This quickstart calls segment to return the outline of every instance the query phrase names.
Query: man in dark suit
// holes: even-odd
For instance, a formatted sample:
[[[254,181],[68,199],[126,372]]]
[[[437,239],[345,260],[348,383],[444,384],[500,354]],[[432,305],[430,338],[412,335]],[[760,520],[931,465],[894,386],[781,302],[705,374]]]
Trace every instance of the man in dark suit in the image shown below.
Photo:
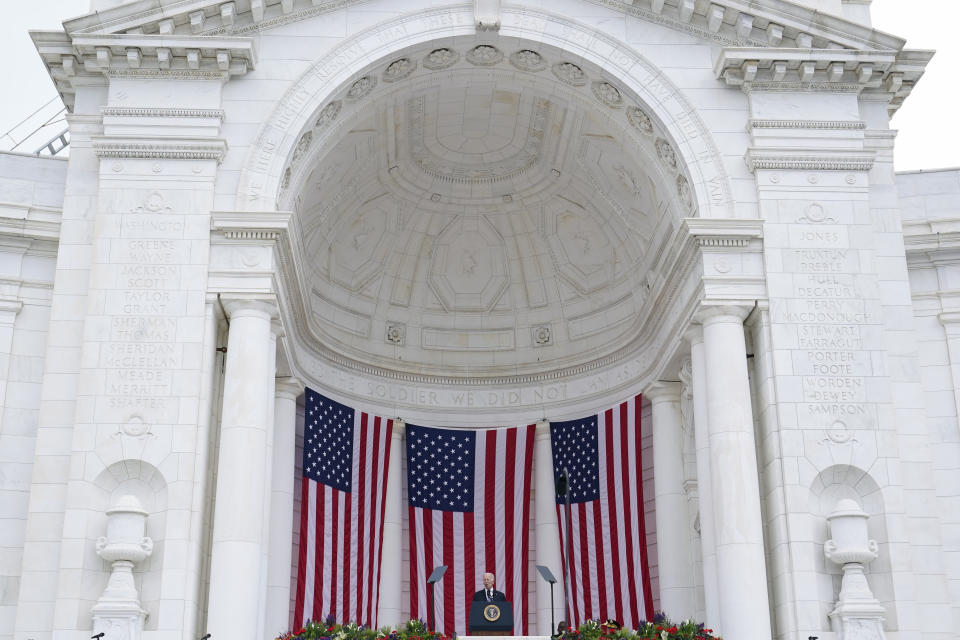
[[[476,592],[473,597],[473,601],[485,601],[489,602],[500,601],[507,601],[503,592],[495,590],[495,578],[494,573],[483,573],[482,579],[484,588]]]

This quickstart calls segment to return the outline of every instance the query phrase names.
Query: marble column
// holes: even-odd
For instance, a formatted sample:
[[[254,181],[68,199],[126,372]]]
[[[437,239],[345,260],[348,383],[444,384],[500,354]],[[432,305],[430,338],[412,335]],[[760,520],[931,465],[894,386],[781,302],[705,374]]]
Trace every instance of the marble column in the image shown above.
[[[695,595],[695,580],[690,542],[691,536],[687,506],[687,497],[683,487],[682,421],[680,407],[681,384],[676,382],[657,382],[644,391],[644,396],[651,402],[652,418],[657,550],[660,594],[660,608],[673,620],[691,619],[696,608]]]
[[[387,626],[394,627],[401,623],[401,613],[403,584],[401,542],[404,505],[402,494],[402,452],[404,444],[405,422],[398,419],[393,421],[392,437],[386,488],[379,598],[377,617],[377,627]]]
[[[741,640],[769,640],[771,635],[757,463],[755,450],[753,418],[747,369],[743,321],[750,309],[739,307],[717,307],[705,310],[701,315],[703,326],[710,458],[720,614],[720,622],[725,637]]]
[[[278,632],[290,629],[290,596],[292,557],[294,492],[296,488],[292,471],[295,465],[296,413],[296,401],[303,391],[303,385],[297,378],[276,378],[274,406],[274,429],[271,472],[270,528],[265,627],[268,637],[275,637]]]
[[[262,591],[261,568],[264,545],[263,532],[266,502],[269,498],[270,485],[265,454],[273,427],[275,340],[271,319],[276,313],[276,306],[264,300],[224,300],[230,318],[223,394],[213,531],[207,632],[216,637],[238,640],[252,640],[258,637],[260,602],[265,595]]]
[[[536,564],[546,566],[558,580],[554,587],[555,623],[566,619],[564,596],[563,571],[561,561],[559,525],[557,519],[553,463],[550,435],[550,423],[545,420],[536,423],[534,458],[535,477],[534,482]],[[551,585],[536,574],[536,591],[537,633],[542,636],[551,636]]]
[[[703,571],[706,624],[720,635],[722,631],[720,624],[719,597],[717,582],[714,511],[712,496],[711,467],[709,448],[709,430],[706,391],[706,376],[703,333],[702,325],[693,325],[685,335],[690,344],[691,350],[694,429],[698,491],[700,496],[699,504],[701,554]]]

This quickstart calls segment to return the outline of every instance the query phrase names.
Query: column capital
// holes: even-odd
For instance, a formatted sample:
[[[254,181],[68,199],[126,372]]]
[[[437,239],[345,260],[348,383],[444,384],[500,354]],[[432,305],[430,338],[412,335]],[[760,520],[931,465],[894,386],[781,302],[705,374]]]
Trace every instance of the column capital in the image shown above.
[[[749,304],[729,304],[704,306],[697,312],[695,317],[697,321],[701,323],[703,327],[719,322],[730,322],[735,321],[742,323],[750,313],[755,306],[752,302]]]
[[[221,294],[220,300],[230,319],[246,316],[256,316],[272,321],[279,317],[279,307],[274,296],[261,296],[238,294]]]
[[[643,396],[649,399],[651,403],[668,402],[679,402],[681,393],[682,385],[680,382],[665,381],[658,381],[643,390]]]
[[[279,377],[275,379],[275,392],[278,397],[284,397],[295,401],[304,390],[304,384],[298,379],[294,377]]]
[[[550,435],[550,422],[547,420],[540,420],[535,423],[535,440],[549,439]]]

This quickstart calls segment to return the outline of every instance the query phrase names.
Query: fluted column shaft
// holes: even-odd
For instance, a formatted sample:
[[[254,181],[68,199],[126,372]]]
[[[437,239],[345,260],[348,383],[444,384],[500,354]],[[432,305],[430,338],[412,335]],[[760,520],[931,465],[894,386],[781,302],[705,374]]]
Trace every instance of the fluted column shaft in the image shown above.
[[[680,406],[681,384],[674,382],[657,382],[645,391],[644,395],[651,403],[652,410],[657,550],[661,609],[674,620],[688,619],[693,616],[695,608],[695,582],[691,550],[687,500],[683,487],[682,424]]]
[[[560,535],[557,516],[550,431],[550,422],[541,421],[536,424],[534,458],[535,476],[534,480],[536,564],[547,567],[557,579],[554,589],[554,602],[556,609],[556,622],[565,619],[565,610],[563,576],[560,549]],[[542,636],[552,635],[551,622],[552,615],[551,604],[551,585],[537,575],[536,603],[537,617],[537,633]]]
[[[394,420],[393,425],[386,490],[380,583],[377,626],[395,626],[400,624],[402,602],[401,598],[403,583],[401,552],[402,518],[404,506],[402,496],[402,454],[405,423],[401,420]]]
[[[758,476],[743,324],[746,313],[742,308],[714,308],[703,314],[703,322],[711,479],[715,521],[717,570],[721,625],[725,636],[739,640],[769,640],[771,635]]]
[[[270,636],[290,628],[290,591],[292,562],[293,514],[295,483],[292,471],[295,465],[296,407],[297,399],[303,390],[303,385],[294,378],[276,379],[274,406],[274,430],[272,454],[273,460],[271,471],[270,529],[265,624],[265,632]]]
[[[207,631],[217,637],[238,640],[252,640],[258,636],[264,582],[261,578],[264,547],[264,529],[265,507],[269,498],[270,481],[265,453],[270,442],[273,428],[275,341],[271,320],[275,313],[275,306],[261,301],[235,300],[225,302],[230,318],[224,383],[213,534]]]
[[[702,565],[703,569],[706,623],[721,635],[716,560],[714,507],[712,493],[711,466],[709,446],[709,418],[707,409],[705,356],[704,351],[703,331],[701,326],[697,325],[687,332],[687,338],[690,343],[691,349],[694,432],[696,455],[697,481],[700,498],[699,503],[700,531]]]

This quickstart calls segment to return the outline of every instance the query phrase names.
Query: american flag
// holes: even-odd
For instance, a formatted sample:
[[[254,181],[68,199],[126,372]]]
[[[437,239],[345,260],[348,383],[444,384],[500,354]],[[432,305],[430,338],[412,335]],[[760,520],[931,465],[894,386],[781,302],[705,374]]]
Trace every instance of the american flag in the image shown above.
[[[306,388],[301,516],[294,624],[298,628],[308,620],[322,619],[329,615],[342,622],[351,621],[375,627],[378,606],[385,498],[393,421],[356,411]]]
[[[535,425],[483,430],[438,429],[407,425],[407,452],[410,549],[410,617],[428,620],[427,579],[436,566],[448,565],[447,572],[435,587],[435,628],[449,635],[466,633],[470,601],[481,585],[482,573],[489,572],[496,574],[496,589],[502,591],[513,604],[516,635],[528,635],[529,525],[529,498]]]
[[[568,555],[572,555],[572,575],[569,586],[568,618],[575,626],[588,619],[616,619],[633,630],[641,620],[650,620],[654,614],[647,555],[641,471],[641,395],[616,407],[583,419],[551,423],[551,436],[555,481],[566,468],[569,473],[571,550],[569,554],[564,498],[557,496],[557,512],[561,533],[561,553],[565,578],[567,574]]]

